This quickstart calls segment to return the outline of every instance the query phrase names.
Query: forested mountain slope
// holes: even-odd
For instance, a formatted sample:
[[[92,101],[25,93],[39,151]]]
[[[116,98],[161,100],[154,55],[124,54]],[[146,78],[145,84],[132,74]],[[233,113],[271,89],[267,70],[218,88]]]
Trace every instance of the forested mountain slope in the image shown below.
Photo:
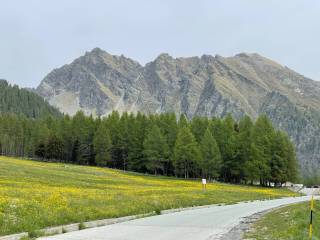
[[[20,115],[20,114],[27,117],[36,118],[43,117],[49,115],[55,116],[59,116],[62,114],[58,110],[50,105],[41,97],[36,94],[24,89],[20,89],[17,85],[12,86],[5,80],[0,80],[0,113],[12,113]]]
[[[114,56],[100,49],[96,48],[71,63],[53,71],[46,76],[37,89],[38,93],[62,111],[73,115],[79,110],[83,110],[87,114],[97,116],[109,114],[112,110],[134,112],[140,111],[148,113],[174,112],[178,115],[182,113],[191,118],[195,116],[222,117],[230,113],[237,119],[246,114],[254,118],[265,113],[279,129],[286,130],[297,147],[301,168],[311,170],[317,168],[320,164],[320,140],[317,136],[320,132],[320,83],[307,78],[282,65],[256,54],[239,54],[232,57],[227,57],[204,55],[200,57],[174,58],[167,54],[161,54],[153,61],[143,66],[137,62],[123,56]]]

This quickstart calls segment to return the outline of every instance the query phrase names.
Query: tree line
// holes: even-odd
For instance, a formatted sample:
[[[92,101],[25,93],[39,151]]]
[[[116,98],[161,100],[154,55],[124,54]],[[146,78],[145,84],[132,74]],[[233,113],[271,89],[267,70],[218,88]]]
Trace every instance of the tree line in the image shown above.
[[[265,115],[259,116],[254,123],[247,115],[237,121],[229,115],[222,119],[218,118],[195,117],[189,121],[183,114],[178,119],[174,113],[166,113],[154,115],[119,113],[115,111],[103,118],[95,118],[86,116],[80,111],[73,117],[65,116],[58,118],[49,116],[41,119],[32,119],[21,116],[6,114],[0,116],[0,154],[87,165],[94,165],[152,174],[157,174],[187,178],[196,178],[203,177],[236,183],[259,183],[266,186],[272,183],[278,185],[287,181],[294,181],[297,176],[297,163],[295,149],[287,134],[274,128],[270,120]]]

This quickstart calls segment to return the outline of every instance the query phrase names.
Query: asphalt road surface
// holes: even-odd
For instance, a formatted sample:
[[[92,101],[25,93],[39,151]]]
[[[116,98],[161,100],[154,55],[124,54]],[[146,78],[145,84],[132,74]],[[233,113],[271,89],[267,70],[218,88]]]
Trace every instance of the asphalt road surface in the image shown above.
[[[47,237],[40,239],[51,240],[177,240],[181,239],[186,240],[209,240],[218,239],[224,234],[240,223],[242,218],[247,217],[256,213],[284,205],[310,200],[310,196],[302,196],[304,197],[287,198],[263,201],[258,201],[222,206],[213,206],[206,208],[197,209],[143,218],[117,224],[94,228]]]

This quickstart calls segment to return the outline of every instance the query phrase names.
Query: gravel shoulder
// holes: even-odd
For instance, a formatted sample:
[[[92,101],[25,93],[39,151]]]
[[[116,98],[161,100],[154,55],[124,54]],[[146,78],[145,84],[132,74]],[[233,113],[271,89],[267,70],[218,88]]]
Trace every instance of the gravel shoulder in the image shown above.
[[[220,240],[241,240],[245,239],[244,236],[244,234],[250,230],[253,223],[257,222],[262,216],[278,208],[274,208],[269,210],[268,210],[254,214],[248,217],[244,217],[242,221],[238,225],[233,228],[228,232],[221,237]]]

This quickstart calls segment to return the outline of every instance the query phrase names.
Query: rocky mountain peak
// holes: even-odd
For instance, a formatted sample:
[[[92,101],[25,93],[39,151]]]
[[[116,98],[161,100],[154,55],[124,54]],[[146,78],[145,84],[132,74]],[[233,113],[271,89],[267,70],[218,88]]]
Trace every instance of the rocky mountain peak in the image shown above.
[[[43,80],[37,89],[38,93],[63,112],[73,115],[79,110],[83,110],[87,114],[102,116],[109,114],[113,110],[135,112],[140,111],[146,113],[175,112],[178,116],[182,113],[191,118],[197,115],[222,117],[229,113],[238,118],[246,114],[254,118],[261,114],[267,114],[276,126],[288,132],[296,144],[301,165],[309,169],[320,166],[320,139],[315,137],[320,133],[320,83],[311,80],[289,69],[274,61],[254,53],[241,53],[231,57],[205,55],[198,57],[173,58],[167,53],[160,54],[156,59],[143,67],[137,62],[124,56],[118,56],[112,55],[98,48],[95,48],[73,62],[49,73]]]
[[[244,59],[248,58],[252,58],[257,57],[257,58],[261,57],[260,55],[256,53],[252,53],[242,52],[243,53],[239,53],[234,56],[235,57],[244,58]]]
[[[213,63],[215,61],[215,57],[211,55],[205,54],[203,55],[202,55],[200,59],[203,61],[208,63],[209,62]]]
[[[174,60],[172,56],[171,56],[167,53],[162,53],[158,55],[153,62],[158,63],[162,64],[161,63],[169,62],[173,60]]]
[[[92,53],[97,54],[101,53],[105,53],[107,52],[98,47],[96,47],[92,49],[91,52]]]

